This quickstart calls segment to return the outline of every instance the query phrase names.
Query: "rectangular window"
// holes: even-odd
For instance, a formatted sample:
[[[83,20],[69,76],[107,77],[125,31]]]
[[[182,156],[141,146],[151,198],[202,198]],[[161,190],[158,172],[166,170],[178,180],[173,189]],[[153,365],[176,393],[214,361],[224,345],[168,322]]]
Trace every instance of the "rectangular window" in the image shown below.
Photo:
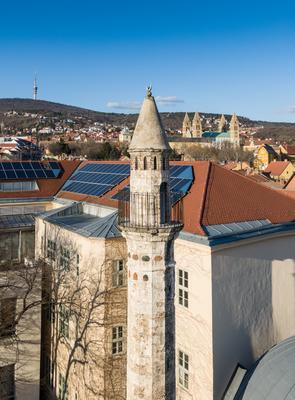
[[[112,266],[112,286],[115,287],[123,286],[124,282],[124,261],[122,260],[114,260]]]
[[[56,257],[56,243],[53,241],[49,239],[48,238],[47,245],[47,256],[50,260],[55,261]]]
[[[66,382],[64,376],[61,374],[59,374],[59,400],[68,400],[68,391]]]
[[[69,271],[70,267],[70,253],[69,249],[66,248],[62,246],[60,246],[60,268],[66,271]]]
[[[53,380],[54,366],[50,358],[51,357],[45,356],[45,375],[46,383],[49,387],[53,387]]]
[[[4,337],[12,335],[15,333],[15,329],[16,307],[16,298],[8,298],[4,299],[1,299],[0,304],[0,337]]]
[[[186,389],[190,388],[189,387],[189,356],[183,352],[181,351],[179,351],[178,356],[178,364],[179,380],[179,384]]]
[[[113,355],[122,353],[123,349],[123,327],[121,326],[117,326],[112,328],[112,353]]]
[[[179,304],[187,308],[188,308],[188,272],[180,269],[178,271],[178,298]]]
[[[55,305],[53,300],[49,301],[45,304],[46,320],[53,323],[55,322]]]
[[[59,331],[62,336],[66,338],[69,338],[69,321],[70,315],[69,311],[64,305],[60,305],[59,316]]]
[[[0,367],[0,399],[10,400],[14,400],[15,398],[15,371],[14,364],[4,366]]]
[[[39,189],[36,181],[18,181],[16,182],[1,182],[0,185],[0,191],[6,191],[10,192],[19,191],[32,191],[37,190]]]
[[[76,256],[76,271],[78,277],[80,274],[80,257],[78,253]]]

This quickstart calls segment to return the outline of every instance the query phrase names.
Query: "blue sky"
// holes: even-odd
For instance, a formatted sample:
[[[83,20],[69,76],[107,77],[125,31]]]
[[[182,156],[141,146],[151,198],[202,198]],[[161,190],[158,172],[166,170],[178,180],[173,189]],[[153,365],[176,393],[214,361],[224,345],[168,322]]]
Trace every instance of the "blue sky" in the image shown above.
[[[31,97],[34,72],[39,76],[39,98],[103,111],[120,112],[136,112],[144,95],[146,85],[151,83],[161,111],[193,111],[234,113],[256,119],[295,122],[295,5],[290,2],[276,2],[260,0],[243,2],[223,1],[151,1],[146,2],[122,1],[103,2],[98,0],[70,1],[66,0],[36,1],[17,1],[1,4],[0,43],[0,97]]]

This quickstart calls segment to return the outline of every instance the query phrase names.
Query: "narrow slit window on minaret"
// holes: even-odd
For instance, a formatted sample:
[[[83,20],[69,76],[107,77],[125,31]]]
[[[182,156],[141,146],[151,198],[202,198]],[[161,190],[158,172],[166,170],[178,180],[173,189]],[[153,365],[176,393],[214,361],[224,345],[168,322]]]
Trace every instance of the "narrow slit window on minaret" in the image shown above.
[[[157,170],[157,157],[154,157],[154,170]]]
[[[138,160],[136,156],[135,158],[134,167],[136,171],[138,168]]]
[[[147,159],[148,158],[144,157],[143,162],[143,169],[146,170],[147,170]]]
[[[166,168],[166,159],[167,158],[163,157],[162,162],[162,169],[165,170]]]

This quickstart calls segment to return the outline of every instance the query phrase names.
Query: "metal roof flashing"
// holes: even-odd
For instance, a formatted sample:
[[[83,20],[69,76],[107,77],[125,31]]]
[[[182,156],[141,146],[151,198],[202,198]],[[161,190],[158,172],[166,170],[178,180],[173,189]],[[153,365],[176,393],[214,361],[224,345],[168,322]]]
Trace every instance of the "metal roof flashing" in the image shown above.
[[[251,239],[268,235],[280,233],[285,233],[295,231],[295,222],[289,222],[291,223],[279,224],[266,224],[255,229],[256,228],[242,232],[235,232],[226,234],[222,234],[213,236],[203,236],[182,231],[180,232],[179,237],[181,239],[209,246],[210,247],[214,247],[219,245],[228,244],[244,240]]]

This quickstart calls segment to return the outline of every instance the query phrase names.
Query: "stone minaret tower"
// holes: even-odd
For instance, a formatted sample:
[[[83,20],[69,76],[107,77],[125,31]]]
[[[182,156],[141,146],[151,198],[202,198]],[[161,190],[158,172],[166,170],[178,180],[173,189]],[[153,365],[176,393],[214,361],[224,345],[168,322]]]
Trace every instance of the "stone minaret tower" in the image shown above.
[[[232,116],[230,124],[230,134],[231,138],[236,145],[239,145],[239,139],[240,141],[239,132],[239,122],[236,114],[234,113]]]
[[[219,122],[218,128],[218,132],[225,132],[226,130],[227,121],[226,120],[224,116],[224,114],[222,114],[220,119]]]
[[[192,137],[202,137],[202,124],[201,119],[199,113],[196,112],[193,119],[192,124]]]
[[[36,75],[34,79],[33,90],[33,99],[36,100],[37,100],[37,95],[38,91],[37,80]]]
[[[182,131],[183,137],[191,137],[191,122],[189,117],[187,113],[186,112],[183,122]]]
[[[127,400],[175,400],[175,346],[174,273],[173,245],[175,236],[182,226],[178,222],[171,222],[169,183],[169,166],[168,157],[169,145],[160,118],[154,98],[151,93],[151,88],[148,88],[147,94],[144,100],[129,149],[131,163],[130,186],[130,213],[129,218],[125,223],[121,223],[121,228],[126,239],[128,251],[128,302],[127,347]]]

